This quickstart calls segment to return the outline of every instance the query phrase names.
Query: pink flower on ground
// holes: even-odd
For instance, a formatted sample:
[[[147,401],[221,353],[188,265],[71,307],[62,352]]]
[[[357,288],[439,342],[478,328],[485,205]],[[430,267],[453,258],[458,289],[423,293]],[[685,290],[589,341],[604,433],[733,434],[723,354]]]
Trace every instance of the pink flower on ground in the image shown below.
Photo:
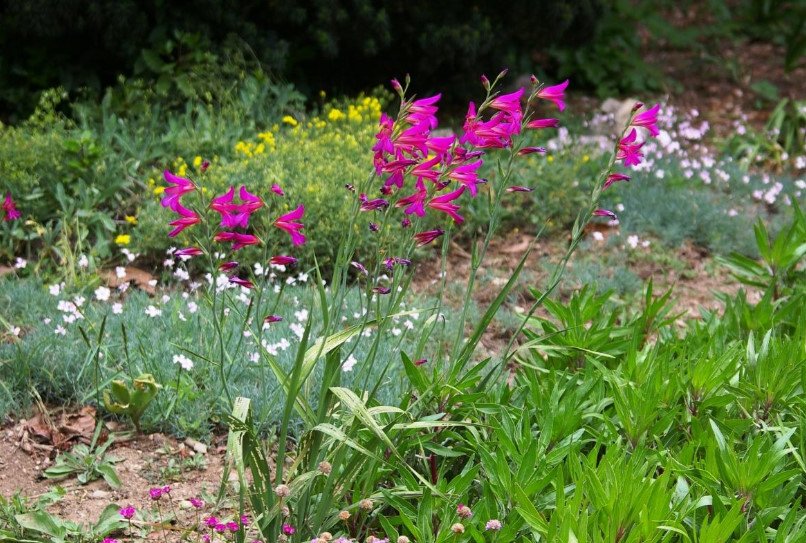
[[[6,196],[3,202],[0,206],[4,212],[3,222],[8,222],[19,219],[21,216],[21,214],[17,208],[16,204],[13,200],[10,191]]]
[[[289,536],[294,534],[297,530],[290,524],[287,523],[282,525],[282,531],[285,535]]]
[[[195,497],[191,497],[189,500],[193,508],[198,509],[204,507],[204,501],[199,498]]]
[[[163,493],[162,488],[158,487],[154,488],[149,489],[149,495],[151,500],[155,501],[159,500],[162,496]]]
[[[240,525],[237,522],[231,521],[226,524],[227,528],[230,532],[236,532],[240,529]]]
[[[617,172],[609,174],[603,186],[603,189],[606,189],[613,184],[620,181],[629,181],[631,176]]]
[[[652,107],[635,116],[632,121],[632,126],[646,128],[650,133],[652,137],[657,137],[659,133],[657,125],[657,118],[659,111],[659,104],[657,104]]]
[[[537,94],[537,97],[546,100],[553,102],[561,112],[565,109],[564,94],[565,90],[569,84],[569,80],[566,80],[559,84],[541,89]]]
[[[178,203],[181,197],[185,194],[195,190],[193,183],[188,179],[177,176],[166,169],[163,173],[165,181],[170,185],[164,192],[165,195],[161,201],[161,205],[176,211],[175,207]]]
[[[428,207],[442,212],[448,214],[456,224],[460,224],[465,220],[458,213],[460,206],[451,202],[461,196],[465,189],[465,186],[460,186],[458,189],[434,198],[428,203]]]
[[[218,232],[213,239],[217,242],[225,242],[232,243],[232,250],[238,250],[249,245],[256,245],[260,243],[260,239],[255,236],[250,234],[244,234],[233,232]]]
[[[298,232],[304,228],[304,227],[301,223],[295,222],[304,216],[304,206],[301,205],[294,210],[278,218],[274,221],[274,225],[278,228],[285,231],[291,236],[292,244],[295,245],[301,245],[305,243],[306,239],[304,235]]]
[[[485,529],[489,531],[497,531],[501,530],[502,526],[502,524],[499,520],[495,519],[488,520],[485,526]]]
[[[444,234],[444,230],[440,229],[436,229],[432,230],[415,233],[414,237],[417,246],[423,246],[429,244]]]
[[[542,119],[535,119],[528,122],[526,126],[529,129],[534,129],[557,128],[559,125],[559,119],[553,118],[546,118]]]
[[[637,165],[641,162],[643,155],[640,151],[645,142],[635,143],[637,138],[637,132],[634,128],[618,143],[617,160],[622,160],[626,166]]]
[[[213,528],[220,523],[219,522],[217,518],[218,517],[212,516],[205,518],[204,521],[205,525],[211,528]]]
[[[125,519],[130,520],[135,516],[136,510],[132,505],[128,505],[119,511],[120,516]]]

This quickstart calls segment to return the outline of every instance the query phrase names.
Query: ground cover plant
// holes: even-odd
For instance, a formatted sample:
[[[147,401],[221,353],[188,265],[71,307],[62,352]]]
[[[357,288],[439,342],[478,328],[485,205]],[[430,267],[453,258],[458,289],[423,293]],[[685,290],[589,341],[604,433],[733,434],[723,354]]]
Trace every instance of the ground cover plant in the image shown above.
[[[116,100],[149,96],[148,85],[120,83],[98,109],[78,102],[75,119],[58,113],[59,94],[48,94],[28,124],[0,129],[9,142],[2,162],[14,176],[1,201],[5,261],[0,281],[0,414],[8,418],[39,414],[8,429],[26,447],[52,454],[38,472],[63,484],[35,497],[24,491],[0,497],[0,539],[18,541],[372,542],[597,541],[709,542],[799,541],[806,537],[803,393],[806,382],[806,219],[802,211],[802,180],[752,169],[757,160],[718,154],[701,142],[709,127],[695,112],[629,99],[610,112],[565,125],[569,81],[513,80],[505,70],[481,81],[459,121],[445,123],[440,94],[418,94],[418,81],[392,79],[390,90],[303,108],[290,88],[273,84],[259,72],[241,76],[226,99],[192,95],[184,109],[167,99],[165,113],[117,109]],[[691,269],[682,259],[684,250],[713,255],[712,273],[733,277],[733,287],[691,318],[669,281],[641,280],[637,262],[705,281],[704,267]],[[102,504],[80,523],[53,513],[80,485]],[[185,472],[204,471],[209,460],[219,470],[209,486],[185,486]],[[165,76],[184,69],[169,60],[173,45],[148,65]],[[77,423],[67,413],[55,421],[48,406],[67,403],[83,406]],[[41,147],[19,159],[9,150],[30,135]],[[126,488],[134,463],[150,486]],[[158,450],[166,461],[145,467],[138,460]],[[18,475],[3,458],[0,482]],[[99,185],[112,170],[127,176]],[[797,140],[801,127],[783,129]],[[158,137],[155,123],[171,127]],[[230,126],[242,114],[251,121]]]

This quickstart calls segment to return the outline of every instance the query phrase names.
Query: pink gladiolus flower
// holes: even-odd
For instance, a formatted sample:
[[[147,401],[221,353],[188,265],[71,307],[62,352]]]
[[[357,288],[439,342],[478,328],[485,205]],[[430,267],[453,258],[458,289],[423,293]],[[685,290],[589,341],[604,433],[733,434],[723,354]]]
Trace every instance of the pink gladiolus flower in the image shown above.
[[[447,174],[447,177],[456,181],[468,188],[470,193],[474,198],[477,194],[478,190],[477,185],[485,181],[480,180],[477,173],[482,164],[482,159],[474,162],[461,165],[455,168]]]
[[[21,214],[17,208],[16,204],[13,200],[10,191],[6,196],[3,202],[0,206],[4,212],[4,216],[3,221],[8,222],[19,219],[21,216]]]
[[[391,80],[391,85],[394,91],[395,90],[398,94],[402,94],[404,90],[402,86],[399,81],[395,78]]]
[[[400,151],[412,156],[418,156],[417,150],[420,156],[424,157],[428,154],[427,141],[430,134],[427,125],[419,124],[410,127],[406,129],[393,140],[395,151]]]
[[[433,182],[436,182],[440,174],[439,170],[432,169],[440,164],[441,156],[436,156],[417,165],[411,170],[410,174],[418,179],[418,180],[423,178],[428,179]]]
[[[274,225],[290,235],[293,245],[301,245],[305,243],[306,239],[304,235],[298,232],[305,227],[300,223],[294,222],[300,219],[304,216],[304,206],[301,205],[294,210],[280,217],[274,221]]]
[[[230,261],[222,263],[218,267],[219,271],[226,272],[236,268],[239,266],[239,263],[235,261]]]
[[[198,256],[203,254],[203,251],[201,249],[194,247],[189,247],[175,251],[174,256]]]
[[[378,294],[385,295],[390,293],[391,292],[391,288],[382,286],[377,286],[372,289],[372,291]]]
[[[511,122],[516,123],[520,123],[523,115],[522,113],[521,100],[524,90],[525,89],[521,88],[513,93],[498,96],[491,101],[489,105],[492,108],[503,112],[510,117]]]
[[[429,244],[444,234],[444,230],[440,229],[435,229],[433,230],[420,232],[415,234],[414,237],[417,246],[423,246]]]
[[[609,174],[603,186],[603,189],[606,189],[614,183],[621,181],[629,181],[631,177],[622,173],[616,172]]]
[[[640,150],[644,143],[644,141],[636,145],[637,133],[634,127],[618,144],[617,160],[622,160],[626,166],[634,165],[638,165],[643,157],[643,155]]]
[[[522,186],[511,186],[506,189],[507,192],[532,192],[533,190],[534,189],[528,187]]]
[[[360,201],[362,202],[360,208],[361,211],[374,211],[384,209],[389,206],[389,202],[386,200],[381,198],[369,200],[366,195],[362,193],[359,197]]]
[[[416,164],[416,161],[412,159],[405,159],[401,158],[396,160],[388,162],[382,166],[382,173],[389,173],[392,175],[385,181],[384,186],[387,187],[395,186],[402,189],[404,182],[404,177],[405,169],[410,166]]]
[[[247,228],[250,215],[264,205],[261,199],[255,195],[248,192],[244,186],[240,187],[239,194],[242,204],[233,204],[234,192],[234,187],[231,186],[227,192],[223,195],[213,198],[209,207],[221,215],[221,227],[230,229],[239,227],[242,228]]]
[[[402,266],[407,267],[411,264],[411,260],[403,258],[397,257],[391,257],[386,259],[385,259],[384,263],[386,268],[391,271],[396,264]]]
[[[284,319],[280,316],[276,315],[269,315],[264,318],[264,323],[269,324],[282,321]]]
[[[285,196],[285,194],[282,188],[277,184],[273,184],[271,188],[271,191],[276,194],[280,196]]]
[[[429,151],[440,157],[441,161],[445,162],[448,155],[449,150],[456,140],[456,136],[452,135],[451,136],[441,137],[429,137],[426,141],[426,146]]]
[[[548,151],[543,147],[525,147],[521,149],[516,153],[520,156],[524,156],[536,153],[544,154]]]
[[[273,256],[270,260],[270,264],[274,265],[291,266],[295,265],[298,261],[298,259],[291,256],[283,255],[279,255],[277,256]]]
[[[168,485],[164,486],[163,486],[161,490],[164,495],[170,495],[171,491],[171,487]]]
[[[432,130],[437,127],[437,120],[435,114],[439,108],[435,104],[441,99],[441,93],[434,96],[417,100],[410,103],[405,120],[409,123],[413,125],[423,124]]]
[[[368,275],[368,271],[364,265],[359,262],[355,261],[351,261],[351,265],[355,268],[361,273],[366,276]]]
[[[559,111],[565,110],[564,93],[569,83],[569,80],[565,80],[564,82],[553,86],[543,88],[537,93],[537,97],[543,99],[553,102],[558,107]]]
[[[422,180],[418,179],[416,186],[416,192],[409,196],[401,198],[395,203],[395,207],[407,207],[404,211],[405,214],[415,214],[421,217],[425,215],[424,205],[427,195],[427,191]]]
[[[229,278],[229,282],[246,288],[250,289],[254,288],[254,284],[251,281],[235,276]]]
[[[201,221],[200,217],[190,210],[181,205],[178,200],[173,205],[172,209],[182,217],[169,223],[169,225],[175,228],[167,235],[171,238],[176,236],[185,229],[193,225],[197,224]]]
[[[657,125],[657,118],[659,110],[659,104],[656,105],[635,116],[632,121],[632,126],[646,128],[650,133],[652,137],[657,137],[659,133]]]
[[[456,224],[460,224],[465,220],[458,213],[460,206],[451,202],[459,197],[465,191],[465,186],[460,186],[458,189],[453,191],[431,199],[431,200],[427,205],[431,208],[448,214]]]
[[[244,234],[233,232],[218,232],[213,239],[217,242],[232,242],[232,250],[238,250],[249,245],[256,245],[260,243],[260,241],[256,236],[249,234]]]
[[[296,530],[293,526],[287,523],[286,523],[282,525],[282,531],[285,535],[289,536],[295,534]]]
[[[527,128],[532,129],[557,128],[559,125],[559,119],[553,118],[547,118],[543,119],[535,119],[528,122],[526,126]]]
[[[598,209],[593,212],[594,217],[595,216],[601,216],[610,218],[612,220],[617,220],[617,215],[611,211],[603,209]]]
[[[165,195],[161,201],[161,205],[176,211],[175,207],[178,203],[181,197],[185,194],[195,190],[193,183],[188,179],[177,176],[166,169],[163,174],[166,182],[172,185],[165,189],[164,193]]]

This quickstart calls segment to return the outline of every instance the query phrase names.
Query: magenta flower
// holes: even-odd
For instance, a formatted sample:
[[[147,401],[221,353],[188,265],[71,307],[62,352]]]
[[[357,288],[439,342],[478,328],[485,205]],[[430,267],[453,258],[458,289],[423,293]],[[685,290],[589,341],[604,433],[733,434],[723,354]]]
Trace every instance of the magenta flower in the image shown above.
[[[384,209],[389,206],[389,202],[387,200],[380,198],[369,200],[366,194],[362,193],[359,197],[360,201],[362,202],[360,206],[360,211],[374,211]]]
[[[0,206],[4,212],[3,222],[8,222],[19,219],[21,216],[21,214],[17,208],[16,204],[13,200],[10,191],[6,196],[3,202]]]
[[[418,179],[428,179],[433,182],[436,182],[440,174],[439,170],[432,169],[436,166],[438,167],[442,157],[438,155],[417,165],[411,170],[410,174]]]
[[[120,543],[119,540],[109,537],[105,537],[102,542],[103,543]]]
[[[271,188],[271,191],[276,194],[280,196],[285,196],[285,194],[282,188],[277,184],[273,184]]]
[[[125,519],[130,520],[135,516],[136,510],[132,505],[128,505],[119,511],[120,516]]]
[[[565,109],[564,94],[565,90],[569,84],[569,80],[565,80],[564,82],[553,86],[543,88],[537,93],[537,97],[543,99],[553,102],[561,112]]]
[[[418,179],[416,183],[416,191],[414,194],[401,198],[395,203],[395,207],[405,207],[404,214],[415,214],[421,217],[425,215],[424,203],[427,197],[427,191],[422,180]]]
[[[227,529],[227,525],[224,523],[219,523],[214,526],[214,530],[219,533],[224,533]]]
[[[659,133],[657,125],[657,118],[659,110],[659,104],[656,105],[635,116],[632,121],[631,125],[637,127],[642,127],[647,129],[650,133],[652,137],[657,137]]]
[[[205,505],[204,501],[199,498],[195,497],[191,497],[189,500],[193,508],[197,509],[201,509]]]
[[[231,532],[236,532],[240,529],[240,525],[236,522],[232,521],[226,523],[226,525],[227,529]]]
[[[499,520],[495,519],[490,519],[485,525],[485,529],[488,531],[498,531],[502,529],[502,524]]]
[[[204,160],[201,165],[200,167],[201,173],[205,173],[210,166],[210,161],[208,160]]]
[[[167,485],[165,486],[163,486],[161,490],[163,495],[170,495],[171,491],[171,487]]]
[[[594,217],[595,216],[601,216],[610,218],[612,220],[617,220],[617,215],[611,211],[603,209],[598,209],[593,212]]]
[[[442,158],[446,157],[450,148],[452,147],[456,140],[456,136],[452,135],[451,136],[441,137],[429,137],[426,141],[426,146],[429,151]]]
[[[265,324],[269,324],[279,322],[283,320],[283,318],[277,315],[269,315],[264,318],[264,322]]]
[[[401,227],[403,228],[407,228],[411,226],[411,220],[407,217],[405,217],[401,222]]]
[[[489,105],[492,108],[505,113],[509,117],[511,122],[516,123],[520,123],[523,117],[521,103],[521,98],[525,89],[521,88],[513,93],[498,96],[491,101]]]
[[[391,174],[384,183],[385,187],[395,186],[399,188],[403,188],[404,181],[405,169],[417,163],[417,160],[401,158],[396,160],[385,163],[382,168],[382,172]]]
[[[278,218],[274,221],[274,225],[278,228],[285,231],[291,236],[292,244],[295,245],[301,245],[305,243],[306,237],[298,231],[305,227],[300,223],[294,222],[302,218],[304,214],[304,206],[301,205],[294,210]]]
[[[149,491],[149,495],[151,500],[156,501],[160,499],[163,493],[163,492],[162,488],[158,487],[154,487],[156,488],[151,488]]]
[[[229,282],[243,287],[249,289],[254,288],[254,284],[251,281],[235,276],[229,278]]]
[[[557,128],[559,125],[559,119],[553,118],[546,118],[542,119],[535,119],[528,122],[526,126],[527,128],[532,129]]]
[[[614,183],[621,181],[630,181],[630,176],[619,172],[615,172],[608,175],[602,189],[606,189]]]
[[[165,195],[161,201],[161,205],[176,211],[175,207],[179,202],[180,198],[185,194],[195,190],[194,184],[188,179],[177,176],[166,169],[163,173],[165,181],[170,185],[164,192]]]
[[[371,232],[378,232],[379,230],[379,226],[377,223],[371,222],[370,222],[368,226],[368,227]]]
[[[393,141],[395,153],[401,152],[412,156],[425,157],[428,152],[427,143],[430,133],[427,126],[421,124],[409,127],[402,131]]]
[[[444,230],[440,229],[436,229],[432,230],[415,233],[414,237],[417,246],[423,246],[429,244],[444,234]]]
[[[391,257],[384,260],[384,263],[387,270],[391,271],[395,265],[399,265],[407,267],[411,264],[411,260],[398,257]]]
[[[223,263],[218,266],[219,271],[226,272],[236,268],[240,265],[237,261],[228,261]]]
[[[428,203],[428,207],[447,214],[451,217],[456,224],[460,224],[465,220],[458,213],[460,206],[451,202],[461,196],[465,189],[465,186],[460,186],[459,188],[453,191],[434,198]]]
[[[239,192],[240,204],[233,204],[234,194],[234,187],[231,186],[227,192],[223,195],[213,198],[209,207],[221,215],[221,227],[231,229],[239,227],[242,228],[247,228],[250,215],[264,205],[263,201],[257,196],[248,192],[245,186],[241,186]]]
[[[286,523],[282,525],[282,531],[285,535],[289,536],[294,534],[297,530],[290,524]]]
[[[180,249],[175,251],[174,255],[182,257],[183,256],[189,256],[189,257],[202,255],[204,253],[201,249],[194,247],[187,247],[189,248]]]
[[[544,154],[548,151],[543,147],[539,147],[533,146],[531,147],[525,147],[519,150],[517,154],[520,156],[524,156],[536,153]]]
[[[528,187],[522,186],[511,186],[506,189],[507,192],[532,192],[533,190],[534,189]]]
[[[213,528],[220,523],[216,516],[211,516],[204,519],[204,522],[208,527]]]
[[[250,234],[244,234],[233,232],[218,232],[213,239],[217,242],[227,242],[232,243],[232,250],[238,250],[249,245],[256,245],[260,243],[260,239],[255,236]]]
[[[298,259],[294,257],[285,255],[280,255],[274,256],[270,259],[270,264],[274,265],[283,266],[291,266],[295,265],[298,261]]]
[[[634,128],[619,142],[616,159],[618,160],[622,160],[626,166],[637,165],[641,162],[643,155],[640,150],[644,143],[643,142],[636,144],[637,132]]]
[[[405,121],[413,125],[418,125],[422,124],[427,126],[428,128],[433,129],[437,127],[437,120],[435,115],[438,109],[435,104],[441,99],[441,93],[434,96],[413,101],[408,107]]]
[[[355,268],[361,273],[366,276],[368,276],[368,271],[366,267],[362,264],[361,263],[356,261],[351,261],[351,266]]]
[[[250,521],[247,515],[243,515],[240,517],[240,521],[243,526],[246,526],[250,524]]]
[[[175,237],[185,229],[201,222],[200,217],[190,210],[181,205],[178,200],[173,205],[172,210],[179,214],[180,218],[170,222],[169,225],[175,228],[167,235],[170,237]]]
[[[385,295],[390,293],[391,292],[391,288],[383,286],[377,286],[372,289],[373,293],[374,292],[381,295]]]
[[[427,359],[423,358],[415,361],[414,360],[414,365],[419,367],[427,363],[428,361]]]
[[[477,185],[485,181],[479,179],[478,174],[478,170],[481,166],[483,161],[478,159],[477,161],[461,165],[455,168],[447,174],[447,177],[456,181],[467,188],[472,196],[475,197],[478,191]]]

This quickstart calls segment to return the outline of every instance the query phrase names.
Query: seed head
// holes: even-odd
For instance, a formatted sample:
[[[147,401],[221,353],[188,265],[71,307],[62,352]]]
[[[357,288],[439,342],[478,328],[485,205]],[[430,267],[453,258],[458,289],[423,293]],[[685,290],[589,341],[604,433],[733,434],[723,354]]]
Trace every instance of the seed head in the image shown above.
[[[281,484],[277,486],[276,486],[274,490],[275,493],[278,497],[283,498],[288,497],[290,494],[290,489],[287,485]]]
[[[359,502],[359,507],[364,510],[370,510],[373,508],[373,504],[372,500],[368,499],[364,499]]]
[[[465,531],[465,527],[460,523],[454,523],[451,527],[451,531],[455,534],[463,534]]]

